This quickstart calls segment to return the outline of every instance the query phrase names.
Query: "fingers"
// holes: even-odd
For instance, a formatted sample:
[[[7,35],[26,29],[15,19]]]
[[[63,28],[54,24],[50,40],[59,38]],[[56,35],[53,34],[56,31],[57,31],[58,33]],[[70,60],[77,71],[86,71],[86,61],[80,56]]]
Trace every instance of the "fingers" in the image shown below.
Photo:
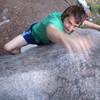
[[[72,49],[70,41],[67,43],[66,42],[66,46],[71,57],[71,58],[75,58],[74,57],[73,49]]]
[[[90,46],[91,48],[90,40],[88,40],[88,38],[82,36],[80,37],[79,35],[78,37],[71,39],[71,41],[69,43],[70,48],[72,53],[75,53],[76,52],[83,55],[85,58],[89,58]]]
[[[81,51],[85,58],[88,58],[89,56],[89,45],[88,41],[84,38],[79,38],[78,41],[79,46],[81,49]]]

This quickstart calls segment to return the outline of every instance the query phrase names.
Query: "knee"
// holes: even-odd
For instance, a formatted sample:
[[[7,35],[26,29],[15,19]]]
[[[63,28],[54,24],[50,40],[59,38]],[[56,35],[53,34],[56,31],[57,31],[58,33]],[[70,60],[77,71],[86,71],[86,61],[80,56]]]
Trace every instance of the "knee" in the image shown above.
[[[4,46],[4,50],[8,51],[8,52],[12,51],[12,48],[8,45],[10,44],[5,44]]]

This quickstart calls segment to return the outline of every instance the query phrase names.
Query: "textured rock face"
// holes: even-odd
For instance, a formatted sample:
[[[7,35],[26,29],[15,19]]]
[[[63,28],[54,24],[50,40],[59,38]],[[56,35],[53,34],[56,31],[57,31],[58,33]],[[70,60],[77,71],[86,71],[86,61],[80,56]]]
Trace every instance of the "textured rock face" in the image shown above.
[[[84,55],[77,53],[73,52],[74,58],[72,58],[72,57],[68,50],[67,51],[60,45],[54,45],[34,48],[30,50],[25,53],[19,55],[13,56],[0,56],[0,100],[100,100],[100,53],[100,42],[99,44],[100,38],[100,32],[92,30],[84,30],[81,34],[86,33],[85,36],[90,40],[92,40],[91,46],[89,54],[89,58],[86,58],[85,53]],[[68,0],[61,1],[63,0],[10,0],[12,1],[6,0],[1,0],[0,3],[0,34],[0,47],[0,55],[1,55],[3,50],[2,48],[4,44],[5,43],[10,40],[25,29],[28,25],[34,21],[39,20],[41,20],[42,17],[46,15],[51,11],[59,10],[62,11],[68,6],[67,2],[63,2]],[[80,30],[77,30],[76,33],[80,33]],[[72,34],[72,38],[74,37]]]
[[[33,48],[25,53],[19,54],[21,55],[11,56],[6,56],[0,57],[0,100],[100,100],[100,41],[100,33],[99,31],[91,30],[80,30],[80,29],[75,32],[75,36],[76,34],[79,33],[85,34],[85,37],[89,37],[89,38],[92,42],[91,49],[90,47],[89,59],[85,58],[85,55],[82,56],[81,54],[77,53],[74,52],[74,57],[73,59],[67,51],[60,45],[55,45],[39,47]],[[72,37],[74,37],[73,35],[72,33]]]

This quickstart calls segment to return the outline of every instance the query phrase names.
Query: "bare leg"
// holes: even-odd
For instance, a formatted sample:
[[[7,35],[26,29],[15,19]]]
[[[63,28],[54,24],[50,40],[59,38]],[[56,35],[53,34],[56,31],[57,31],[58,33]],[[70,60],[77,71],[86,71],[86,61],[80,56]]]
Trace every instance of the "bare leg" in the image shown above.
[[[26,45],[27,45],[27,43],[23,37],[22,35],[19,35],[4,45],[4,48],[6,51],[11,53],[14,54],[20,53],[20,48]]]

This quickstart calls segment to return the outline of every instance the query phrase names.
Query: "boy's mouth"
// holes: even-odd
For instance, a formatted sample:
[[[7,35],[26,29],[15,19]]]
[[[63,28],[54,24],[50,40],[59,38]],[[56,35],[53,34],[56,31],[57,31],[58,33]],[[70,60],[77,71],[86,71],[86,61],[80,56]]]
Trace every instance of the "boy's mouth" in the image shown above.
[[[65,28],[64,31],[68,33],[70,32],[68,28]]]
[[[65,33],[69,34],[73,32],[73,31],[74,30],[70,31],[66,28],[64,29]]]
[[[69,32],[69,29],[68,28],[64,28],[65,33],[66,32]]]

